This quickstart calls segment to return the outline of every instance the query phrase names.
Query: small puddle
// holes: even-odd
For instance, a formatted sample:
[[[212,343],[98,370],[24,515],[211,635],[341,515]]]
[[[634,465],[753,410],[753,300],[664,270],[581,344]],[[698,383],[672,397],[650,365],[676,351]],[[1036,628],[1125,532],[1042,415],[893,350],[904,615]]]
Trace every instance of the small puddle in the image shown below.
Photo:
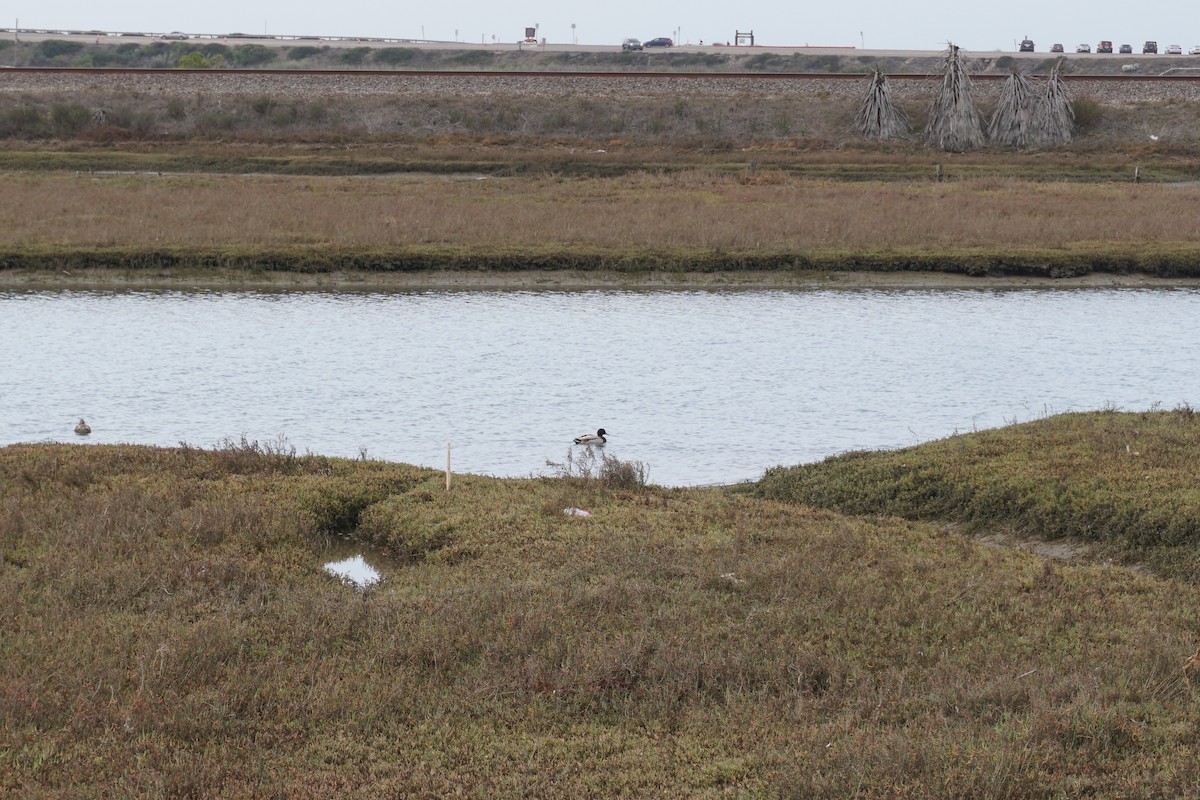
[[[363,590],[373,587],[383,580],[396,566],[394,560],[364,544],[345,539],[330,538],[325,541],[318,554],[322,560],[324,570],[347,585]]]
[[[325,563],[324,570],[348,584],[365,589],[379,582],[382,576],[379,571],[372,567],[361,554],[343,560]]]

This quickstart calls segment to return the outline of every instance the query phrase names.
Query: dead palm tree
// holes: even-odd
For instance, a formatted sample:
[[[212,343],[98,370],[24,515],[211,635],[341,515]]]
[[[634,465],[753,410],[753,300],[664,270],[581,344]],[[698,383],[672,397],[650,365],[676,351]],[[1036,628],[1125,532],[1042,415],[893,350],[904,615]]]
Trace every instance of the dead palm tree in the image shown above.
[[[1065,83],[1061,78],[1059,65],[1056,65],[1047,81],[1044,93],[1034,108],[1032,120],[1032,144],[1041,147],[1050,147],[1068,143],[1072,140],[1075,127],[1074,115]]]
[[[998,103],[988,127],[988,139],[995,145],[1022,148],[1028,146],[1032,139],[1032,117],[1039,98],[1029,80],[1015,68],[1003,85]]]
[[[971,97],[971,81],[961,58],[959,48],[951,43],[943,57],[942,68],[942,85],[932,104],[925,132],[925,142],[927,146],[951,152],[959,152],[980,148],[984,143],[984,135],[980,115]]]
[[[891,88],[886,77],[877,66],[868,77],[868,90],[859,102],[854,121],[854,128],[865,137],[882,141],[891,139],[902,138],[909,132],[909,121],[904,111],[895,105],[891,93]]]

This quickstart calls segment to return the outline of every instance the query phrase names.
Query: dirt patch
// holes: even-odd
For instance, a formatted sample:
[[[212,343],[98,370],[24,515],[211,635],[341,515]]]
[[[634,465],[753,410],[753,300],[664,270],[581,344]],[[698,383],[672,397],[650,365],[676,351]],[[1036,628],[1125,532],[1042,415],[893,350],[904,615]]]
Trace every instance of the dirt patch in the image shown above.
[[[1006,528],[994,528],[973,538],[987,546],[1004,549],[1014,549],[1044,558],[1071,564],[1117,566],[1142,575],[1155,575],[1152,569],[1143,564],[1125,559],[1116,559],[1111,549],[1102,544],[1077,538],[1041,539]],[[957,526],[949,526],[951,530]]]
[[[1075,563],[1090,563],[1094,561],[1094,546],[1080,540],[1042,540],[1009,532],[994,531],[985,535],[977,537],[981,543],[998,548],[1010,548],[1032,553],[1047,558]]]

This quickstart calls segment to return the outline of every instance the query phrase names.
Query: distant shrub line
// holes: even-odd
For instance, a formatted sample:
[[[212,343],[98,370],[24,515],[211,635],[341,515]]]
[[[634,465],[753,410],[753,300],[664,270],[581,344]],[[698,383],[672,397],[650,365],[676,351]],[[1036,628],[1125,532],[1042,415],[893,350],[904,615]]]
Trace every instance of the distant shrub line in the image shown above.
[[[1163,249],[1146,247],[1135,253],[1073,253],[1033,251],[1027,254],[955,252],[910,254],[900,253],[749,253],[671,250],[597,250],[566,248],[543,251],[512,251],[449,247],[443,248],[405,247],[392,249],[332,248],[298,248],[154,249],[79,247],[59,248],[8,248],[0,249],[0,270],[59,271],[89,269],[118,270],[198,270],[202,271],[326,273],[337,272],[414,272],[444,270],[507,272],[534,270],[569,270],[627,273],[662,271],[719,272],[759,271],[802,272],[928,272],[982,277],[1013,276],[1061,279],[1093,274],[1142,274],[1162,278],[1200,278],[1200,248]]]

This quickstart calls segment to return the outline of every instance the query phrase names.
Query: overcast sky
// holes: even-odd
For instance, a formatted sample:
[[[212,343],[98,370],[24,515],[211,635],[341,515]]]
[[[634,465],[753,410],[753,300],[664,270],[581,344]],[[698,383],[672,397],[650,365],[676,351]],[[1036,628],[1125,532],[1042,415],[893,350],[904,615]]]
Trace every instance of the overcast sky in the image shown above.
[[[517,41],[526,26],[538,26],[540,36],[553,43],[616,44],[626,35],[646,39],[663,35],[691,43],[733,40],[736,31],[754,30],[757,43],[771,45],[850,46],[872,49],[939,50],[950,40],[969,50],[1015,50],[1015,42],[1028,34],[1041,52],[1057,41],[1071,49],[1078,44],[1107,40],[1139,46],[1146,39],[1188,47],[1200,43],[1200,18],[1194,3],[1176,0],[1147,4],[1106,0],[1070,4],[1012,0],[1005,2],[967,3],[944,0],[860,0],[854,3],[715,0],[668,2],[621,0],[578,2],[567,0],[463,0],[429,3],[346,0],[319,3],[290,0],[208,0],[192,3],[166,3],[161,0],[16,0],[0,27],[47,28],[142,32],[253,33],[421,38],[449,41]]]

